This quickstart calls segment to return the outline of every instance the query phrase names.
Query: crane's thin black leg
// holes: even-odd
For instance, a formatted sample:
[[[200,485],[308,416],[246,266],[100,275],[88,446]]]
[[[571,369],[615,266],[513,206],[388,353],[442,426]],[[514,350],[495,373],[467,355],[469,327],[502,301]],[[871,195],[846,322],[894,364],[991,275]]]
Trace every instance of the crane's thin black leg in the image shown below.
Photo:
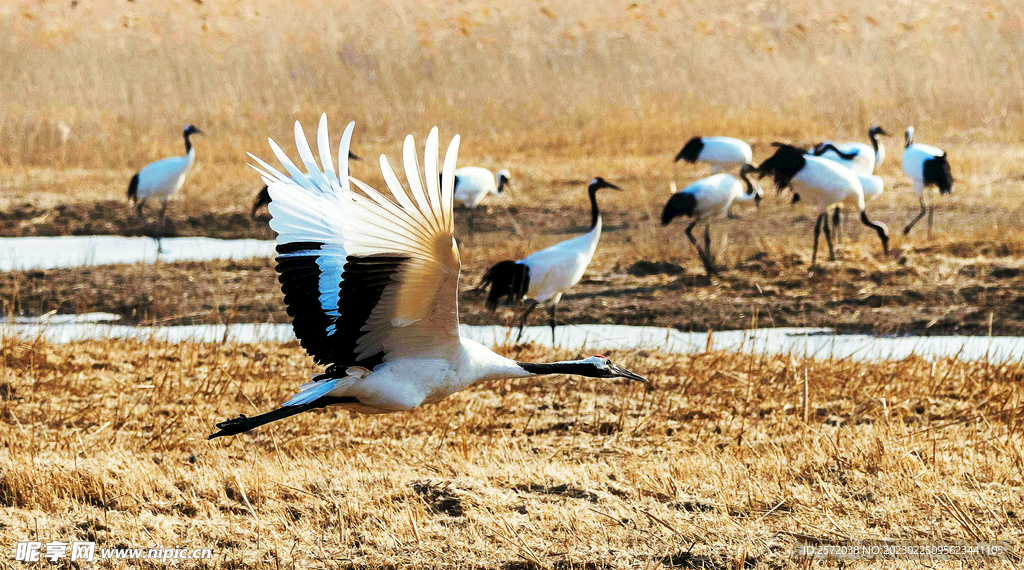
[[[516,345],[520,342],[523,332],[525,326],[528,320],[530,313],[535,309],[539,302],[535,300],[531,300],[531,303],[523,313],[520,319],[519,328],[519,332],[516,341]]]
[[[831,233],[829,220],[828,219],[827,212],[826,214],[822,214],[823,218],[823,224],[822,224],[825,236],[829,251],[829,257],[830,261],[835,261],[835,258]]]
[[[927,239],[930,240],[932,236],[932,230],[934,210],[934,204],[930,204],[929,207],[928,218],[927,235]]]
[[[705,254],[711,267],[711,271],[714,272],[714,261],[715,263],[712,247],[710,233],[710,224],[705,222],[704,242]]]
[[[816,262],[816,256],[819,238],[821,230],[822,222],[826,214],[823,212],[818,216],[814,230],[813,246],[812,255],[812,261],[811,266],[813,267]]]
[[[843,227],[843,218],[845,213],[841,212],[841,208],[837,206],[833,213],[832,220],[833,228],[836,238],[836,244],[839,245],[844,241]]]
[[[921,208],[919,214],[907,225],[903,231],[904,235],[908,235],[916,223],[922,219],[926,213],[926,209],[923,191],[920,198],[920,206]]]
[[[556,315],[557,307],[557,303],[552,303],[550,310],[550,325],[552,333],[552,346],[556,345],[555,344],[555,330],[557,322]]]
[[[686,229],[686,233],[689,240],[695,248],[708,276],[710,276],[715,273],[714,267],[712,265],[706,255],[701,249],[695,237],[693,236],[692,231],[698,222],[694,220]]]
[[[167,224],[166,219],[166,212],[168,201],[166,200],[162,200],[162,205],[159,216],[160,228],[160,232],[157,237],[158,253],[163,253],[162,246],[162,240],[166,233]]]

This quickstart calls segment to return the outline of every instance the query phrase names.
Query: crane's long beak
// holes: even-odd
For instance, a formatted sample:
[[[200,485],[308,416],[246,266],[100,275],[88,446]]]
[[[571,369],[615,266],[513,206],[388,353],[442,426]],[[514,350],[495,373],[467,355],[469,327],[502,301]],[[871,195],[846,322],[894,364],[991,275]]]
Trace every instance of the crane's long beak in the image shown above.
[[[361,161],[362,161],[362,158],[355,154],[350,151],[349,152],[348,157],[350,160]]]
[[[616,376],[645,383],[649,382],[648,379],[640,375],[636,374],[617,365],[612,364],[608,367]]]
[[[622,189],[616,185],[611,183],[606,183],[608,188],[611,188],[620,191],[622,191]]]

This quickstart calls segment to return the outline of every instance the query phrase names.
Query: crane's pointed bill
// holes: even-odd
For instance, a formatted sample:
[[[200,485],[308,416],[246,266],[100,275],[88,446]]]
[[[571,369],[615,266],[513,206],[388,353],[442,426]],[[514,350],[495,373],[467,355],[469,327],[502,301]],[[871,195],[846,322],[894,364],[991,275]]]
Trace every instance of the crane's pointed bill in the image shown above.
[[[650,381],[645,377],[637,374],[615,364],[609,364],[609,370],[614,374],[619,377],[641,382],[647,383]]]

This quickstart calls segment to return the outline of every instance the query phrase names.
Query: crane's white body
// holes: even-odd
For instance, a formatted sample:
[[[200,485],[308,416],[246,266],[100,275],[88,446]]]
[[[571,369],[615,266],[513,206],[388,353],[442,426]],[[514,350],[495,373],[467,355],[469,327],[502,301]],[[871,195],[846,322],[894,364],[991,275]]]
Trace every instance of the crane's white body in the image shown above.
[[[858,174],[858,178],[861,184],[864,197],[866,201],[873,201],[884,192],[884,181],[881,177],[872,174],[866,175],[862,174]]]
[[[567,292],[581,280],[593,257],[600,239],[603,221],[599,215],[596,225],[587,233],[556,244],[545,249],[533,253],[516,262],[529,267],[530,280],[527,297],[539,302],[550,301],[557,305],[563,294]]]
[[[711,165],[714,173],[719,173],[738,168],[745,164],[749,164],[753,162],[752,150],[749,144],[736,138],[721,136],[701,137],[704,146],[699,155],[698,161],[707,163]]]
[[[496,180],[495,174],[486,168],[474,166],[468,166],[456,169],[455,203],[463,207],[475,208],[489,195],[500,195]]]
[[[944,151],[934,146],[918,143],[914,143],[904,149],[901,162],[903,170],[910,179],[914,190],[918,195],[922,194],[925,188],[924,169],[924,163],[929,160],[944,155]]]
[[[863,211],[865,207],[864,191],[859,177],[850,169],[826,158],[804,155],[807,164],[793,177],[791,184],[794,190],[803,198],[817,205],[819,213],[824,213],[829,206],[838,203],[846,203],[857,207],[859,211]]]
[[[296,166],[272,139],[271,147],[287,173],[283,173],[251,154],[271,194],[271,227],[277,234],[277,269],[297,339],[318,364],[329,364],[326,371],[301,387],[298,393],[280,408],[249,419],[243,416],[217,424],[220,430],[210,438],[232,435],[317,407],[336,404],[363,413],[399,412],[440,400],[479,381],[565,372],[604,377],[643,378],[617,367],[603,357],[546,364],[518,363],[458,334],[458,286],[461,264],[454,236],[454,177],[459,138],[456,134],[446,152],[443,169],[438,169],[438,129],[432,129],[425,148],[423,179],[420,175],[412,136],[405,139],[403,166],[408,185],[407,191],[384,156],[380,158],[382,175],[394,199],[388,198],[348,174],[347,157],[333,166],[325,115],[321,119],[317,138],[322,167],[318,165],[298,122],[295,126],[296,143],[305,174]],[[349,124],[342,138],[339,157],[346,157],[355,123]]]
[[[753,200],[757,195],[763,195],[763,190],[756,184],[754,194],[748,194],[745,184],[732,174],[720,173],[699,180],[685,187],[680,193],[692,194],[696,201],[696,209],[693,219],[700,222],[726,218],[732,204],[737,201],[741,202]]]
[[[144,167],[138,172],[139,180],[137,191],[137,199],[141,201],[153,198],[157,198],[166,201],[172,195],[180,190],[184,184],[187,175],[195,163],[195,149],[191,148],[186,155],[166,158],[152,163]]]
[[[435,403],[478,382],[494,379],[532,376],[515,361],[501,356],[474,340],[459,337],[456,343],[445,346],[436,346],[434,352],[383,362],[371,371],[360,367],[349,367],[344,378],[314,381],[302,386],[298,394],[285,403],[286,407],[302,405],[326,396],[355,398],[359,403],[346,404],[346,408],[365,414],[380,414],[412,410],[422,405]]]

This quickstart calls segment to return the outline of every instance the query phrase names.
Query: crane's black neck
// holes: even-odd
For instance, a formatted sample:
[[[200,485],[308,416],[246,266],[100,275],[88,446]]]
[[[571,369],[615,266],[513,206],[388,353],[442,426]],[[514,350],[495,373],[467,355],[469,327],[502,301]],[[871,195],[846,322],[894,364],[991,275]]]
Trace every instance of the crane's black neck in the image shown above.
[[[184,140],[185,144],[186,156],[192,149],[192,144],[190,140],[190,136],[194,133],[187,131],[184,134]]]
[[[588,190],[589,197],[591,202],[592,218],[590,229],[592,231],[597,225],[600,218],[600,212],[596,196],[598,188],[591,186]]]
[[[818,156],[822,155],[831,150],[839,156],[842,160],[851,160],[855,158],[858,154],[856,150],[850,153],[844,153],[840,150],[833,144],[828,143],[820,146],[820,152]]]
[[[869,130],[869,138],[875,152],[878,153],[878,143],[877,136],[874,130]]]
[[[517,361],[516,364],[525,370],[529,373],[537,375],[557,374],[596,377],[597,368],[593,364],[577,361],[546,363],[526,363]]]
[[[747,174],[747,170],[745,167],[740,169],[740,176],[742,180],[745,184],[747,188],[747,194],[750,195],[754,194],[755,190],[752,181],[748,178]]]

